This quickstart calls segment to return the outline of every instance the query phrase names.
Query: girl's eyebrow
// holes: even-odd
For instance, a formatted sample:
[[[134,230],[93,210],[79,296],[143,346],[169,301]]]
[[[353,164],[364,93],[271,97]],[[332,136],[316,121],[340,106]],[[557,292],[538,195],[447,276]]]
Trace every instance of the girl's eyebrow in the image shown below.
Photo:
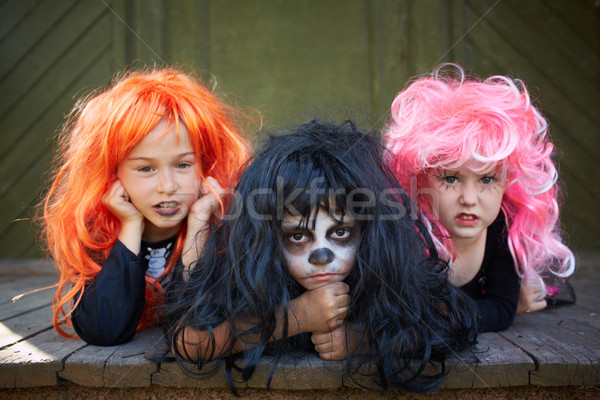
[[[282,228],[287,229],[294,229],[299,228],[302,221],[303,220],[283,220],[282,223]]]
[[[148,157],[141,156],[137,157],[127,157],[126,160],[131,161],[141,160],[144,161],[152,161],[156,159],[155,157]],[[184,152],[186,153],[181,153],[176,155],[176,158],[181,158],[185,157],[189,155],[194,155],[195,157],[195,152]]]

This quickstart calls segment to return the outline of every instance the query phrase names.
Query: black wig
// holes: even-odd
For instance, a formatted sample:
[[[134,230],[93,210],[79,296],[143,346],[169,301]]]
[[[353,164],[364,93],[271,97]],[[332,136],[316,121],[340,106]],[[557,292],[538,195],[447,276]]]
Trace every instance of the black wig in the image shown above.
[[[291,133],[270,137],[245,168],[235,189],[229,211],[219,223],[212,227],[208,241],[187,282],[173,285],[167,292],[166,309],[168,331],[171,339],[188,327],[208,332],[224,322],[229,322],[231,331],[228,350],[224,354],[226,373],[231,384],[233,369],[241,369],[241,379],[246,380],[251,377],[261,356],[273,355],[274,371],[281,356],[299,348],[311,350],[310,340],[302,340],[301,336],[268,343],[275,330],[277,307],[284,309],[284,337],[286,332],[289,302],[305,290],[289,276],[280,243],[281,223],[285,214],[300,215],[307,221],[315,217],[315,210],[320,207],[351,215],[360,227],[355,266],[345,281],[350,287],[351,301],[347,319],[361,328],[361,348],[369,348],[368,354],[348,354],[347,371],[352,380],[360,367],[369,365],[375,387],[393,387],[418,392],[437,390],[445,375],[443,362],[447,355],[461,350],[473,343],[476,330],[475,311],[469,299],[451,286],[447,278],[447,264],[439,258],[427,231],[411,208],[409,200],[383,161],[384,150],[377,137],[357,130],[352,122],[335,125],[313,121],[298,127]],[[197,358],[212,359],[216,351],[214,340],[199,351],[204,357],[195,357],[175,351],[176,360],[186,373],[199,376],[212,374],[205,361],[192,362],[187,360]],[[260,334],[260,339],[241,354],[232,354],[233,344],[249,334]],[[236,321],[252,317],[255,324],[250,328],[237,326]],[[429,363],[440,364],[432,374],[423,371]]]

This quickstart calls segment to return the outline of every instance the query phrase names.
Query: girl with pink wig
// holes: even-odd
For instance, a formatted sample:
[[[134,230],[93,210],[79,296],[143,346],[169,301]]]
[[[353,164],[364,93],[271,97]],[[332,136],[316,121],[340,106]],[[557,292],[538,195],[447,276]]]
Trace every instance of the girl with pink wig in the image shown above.
[[[234,110],[223,103],[199,81],[175,69],[164,68],[147,71],[132,71],[119,77],[110,86],[79,101],[69,116],[59,136],[56,171],[43,203],[43,218],[46,243],[60,273],[58,288],[53,300],[53,325],[61,335],[74,337],[64,328],[72,328],[78,336],[90,344],[111,345],[127,342],[137,331],[153,325],[157,321],[156,307],[164,297],[163,286],[169,281],[174,264],[181,256],[185,265],[196,259],[213,211],[223,206],[221,198],[222,188],[236,183],[231,181],[247,157],[247,146],[231,119]]]
[[[483,81],[466,76],[459,66],[456,74],[442,72],[443,64],[429,77],[417,78],[398,94],[391,107],[392,119],[384,133],[387,145],[394,158],[391,162],[396,174],[418,203],[441,250],[451,262],[450,281],[470,295],[477,303],[480,321],[479,331],[499,331],[510,327],[516,313],[536,311],[547,307],[545,297],[557,294],[555,288],[545,285],[544,278],[568,277],[574,271],[574,255],[563,243],[559,226],[557,172],[552,160],[553,146],[547,136],[548,123],[534,105],[523,82],[503,76],[493,76]]]

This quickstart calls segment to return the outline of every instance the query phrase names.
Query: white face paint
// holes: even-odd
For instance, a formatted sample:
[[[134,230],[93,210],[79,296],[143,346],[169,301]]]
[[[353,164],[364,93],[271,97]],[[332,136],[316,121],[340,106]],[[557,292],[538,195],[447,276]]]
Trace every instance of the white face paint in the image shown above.
[[[341,214],[333,215],[338,221],[330,217],[326,210],[319,209],[313,230],[311,221],[303,223],[302,218],[286,215],[282,223],[282,237],[280,238],[289,271],[294,280],[308,290],[313,290],[327,284],[344,280],[350,273],[355,263],[359,231],[359,227],[353,218],[348,215],[344,216],[343,221]]]

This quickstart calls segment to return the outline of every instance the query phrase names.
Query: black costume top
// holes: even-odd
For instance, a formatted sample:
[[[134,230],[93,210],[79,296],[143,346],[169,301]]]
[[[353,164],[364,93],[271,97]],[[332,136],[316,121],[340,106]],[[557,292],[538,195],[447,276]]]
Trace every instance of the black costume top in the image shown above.
[[[135,255],[121,242],[117,240],[104,264],[92,283],[87,286],[78,305],[73,312],[71,319],[75,330],[79,337],[89,344],[107,346],[121,344],[130,340],[135,333],[144,308],[145,298],[146,276],[156,279],[163,273],[169,259],[176,237],[152,243],[142,241],[139,255]],[[166,276],[159,282],[164,286],[170,277]]]
[[[479,322],[479,332],[500,331],[507,329],[513,322],[516,312],[520,291],[520,279],[516,272],[513,259],[508,246],[507,235],[503,213],[488,227],[483,261],[479,271],[472,280],[461,287],[464,292],[475,301],[478,310]]]

